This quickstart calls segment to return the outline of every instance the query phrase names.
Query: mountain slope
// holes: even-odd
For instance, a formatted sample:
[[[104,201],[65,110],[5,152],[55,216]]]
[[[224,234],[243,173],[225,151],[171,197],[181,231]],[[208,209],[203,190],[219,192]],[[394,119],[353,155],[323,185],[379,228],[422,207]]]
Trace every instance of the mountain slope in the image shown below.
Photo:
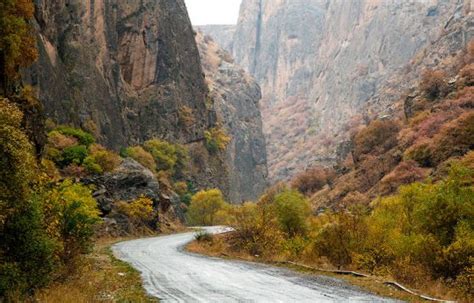
[[[254,76],[262,87],[262,113],[267,144],[270,177],[273,181],[286,178],[309,165],[317,163],[328,165],[335,163],[341,156],[336,146],[348,140],[348,131],[353,125],[363,123],[367,116],[372,117],[399,98],[402,90],[381,90],[395,73],[408,71],[412,60],[433,43],[447,37],[445,46],[437,51],[443,58],[464,47],[472,34],[472,1],[375,1],[371,0],[357,1],[294,0],[290,1],[244,0],[232,46],[232,52],[236,61]],[[366,111],[367,102],[375,97],[379,100],[391,100],[387,102],[371,101],[382,105],[371,108],[374,112]],[[460,23],[464,25],[458,35],[449,35],[453,23]],[[436,64],[436,58],[432,57],[432,65]],[[389,98],[384,96],[389,93],[394,94]],[[411,76],[414,80],[418,75]]]

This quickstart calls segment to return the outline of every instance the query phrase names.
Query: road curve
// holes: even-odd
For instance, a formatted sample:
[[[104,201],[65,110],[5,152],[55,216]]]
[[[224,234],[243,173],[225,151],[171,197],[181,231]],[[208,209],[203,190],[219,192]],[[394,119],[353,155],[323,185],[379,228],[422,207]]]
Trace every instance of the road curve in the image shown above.
[[[392,302],[392,301],[365,293],[337,279],[304,275],[288,270],[249,262],[231,261],[215,258],[206,257],[185,252],[183,248],[187,243],[193,240],[194,232],[123,242],[113,246],[114,254],[120,259],[129,263],[141,272],[145,288],[150,295],[157,297],[164,302],[323,302]],[[209,228],[211,232],[218,233],[223,229]]]

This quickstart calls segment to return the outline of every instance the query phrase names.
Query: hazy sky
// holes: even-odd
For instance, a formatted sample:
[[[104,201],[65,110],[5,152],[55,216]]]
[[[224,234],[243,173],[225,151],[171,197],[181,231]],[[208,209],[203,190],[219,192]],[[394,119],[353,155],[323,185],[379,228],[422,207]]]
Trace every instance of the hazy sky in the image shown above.
[[[237,22],[238,16],[241,0],[185,0],[191,20],[193,25],[218,24],[236,24]]]

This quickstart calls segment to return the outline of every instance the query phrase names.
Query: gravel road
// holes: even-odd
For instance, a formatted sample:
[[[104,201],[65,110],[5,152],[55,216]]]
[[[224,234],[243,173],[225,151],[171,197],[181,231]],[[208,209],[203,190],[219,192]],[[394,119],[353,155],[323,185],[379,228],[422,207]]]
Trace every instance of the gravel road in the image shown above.
[[[182,249],[187,243],[193,240],[194,232],[137,240],[119,243],[113,246],[113,251],[117,257],[129,263],[141,272],[145,287],[148,293],[159,298],[163,302],[311,302],[393,302],[393,301],[368,294],[340,280],[328,277],[303,275],[289,270],[249,262],[231,261],[201,256],[186,252]],[[222,232],[222,228],[213,228],[207,229],[214,233]]]

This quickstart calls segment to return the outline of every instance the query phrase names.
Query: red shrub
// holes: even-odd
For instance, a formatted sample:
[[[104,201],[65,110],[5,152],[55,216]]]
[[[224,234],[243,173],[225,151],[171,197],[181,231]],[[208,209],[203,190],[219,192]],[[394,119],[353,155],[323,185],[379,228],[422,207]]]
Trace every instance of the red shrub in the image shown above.
[[[387,194],[392,193],[396,191],[398,187],[402,185],[424,180],[429,174],[429,170],[419,167],[417,162],[412,160],[408,160],[400,163],[393,171],[388,174],[381,180],[382,190],[382,194]]]
[[[377,155],[383,153],[397,145],[397,134],[399,130],[399,126],[398,123],[392,120],[373,120],[370,124],[354,136],[354,160],[357,162],[363,154],[368,154]]]
[[[423,72],[421,80],[419,86],[420,90],[425,94],[425,97],[432,100],[445,96],[448,90],[448,85],[446,81],[446,74],[442,71],[435,71],[428,69]]]
[[[445,124],[437,135],[433,139],[434,150],[433,151],[433,159],[437,164],[453,156],[462,156],[474,148],[474,112],[472,111],[463,114],[455,120]]]
[[[310,169],[296,176],[292,182],[292,187],[298,190],[302,193],[306,195],[310,195],[316,192],[321,189],[326,185],[331,183],[335,177],[335,173],[333,169],[325,168],[319,166]]]

